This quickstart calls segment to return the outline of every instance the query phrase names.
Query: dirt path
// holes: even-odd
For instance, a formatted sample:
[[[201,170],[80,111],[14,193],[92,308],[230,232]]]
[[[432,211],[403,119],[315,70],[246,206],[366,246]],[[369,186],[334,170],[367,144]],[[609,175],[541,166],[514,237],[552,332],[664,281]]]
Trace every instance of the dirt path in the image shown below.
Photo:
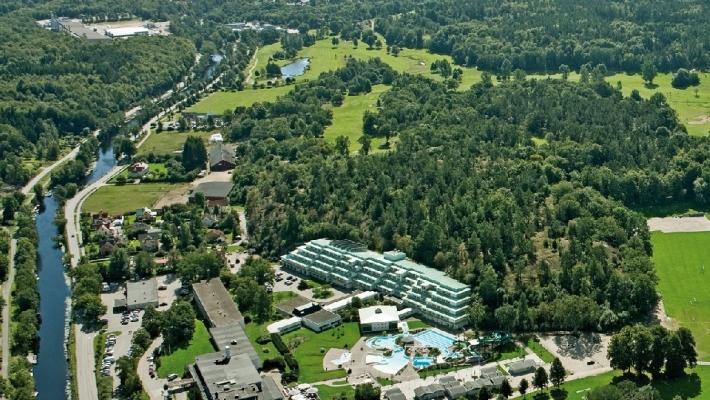
[[[650,231],[660,231],[665,233],[686,232],[697,232],[710,231],[710,220],[703,216],[699,217],[660,217],[649,218],[647,222]]]
[[[2,362],[0,371],[3,378],[8,378],[9,361],[11,353],[9,342],[10,326],[11,293],[15,275],[14,257],[16,249],[16,239],[12,239],[10,243],[10,250],[8,255],[9,263],[9,267],[7,279],[2,286],[2,295],[5,302],[2,311]]]
[[[256,47],[252,58],[252,62],[250,63],[250,67],[248,71],[247,77],[245,79],[245,83],[248,85],[252,85],[254,82],[253,77],[253,73],[257,65],[257,57],[259,49],[259,47]]]

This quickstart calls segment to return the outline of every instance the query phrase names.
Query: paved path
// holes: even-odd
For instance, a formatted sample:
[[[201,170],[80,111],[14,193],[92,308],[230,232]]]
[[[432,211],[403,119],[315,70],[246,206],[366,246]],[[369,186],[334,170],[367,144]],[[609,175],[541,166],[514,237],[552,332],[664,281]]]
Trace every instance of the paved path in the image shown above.
[[[647,223],[650,231],[660,231],[665,233],[686,232],[697,232],[710,231],[710,221],[704,216],[697,217],[662,217],[648,218]]]
[[[79,150],[79,146],[76,146],[68,153],[60,159],[56,161],[52,164],[44,168],[36,175],[24,186],[20,190],[24,195],[28,195],[33,189],[36,184],[38,183],[45,177],[55,168],[62,163],[71,159],[75,158]]]
[[[11,297],[10,297],[15,275],[14,258],[16,247],[16,239],[12,239],[10,242],[10,250],[8,255],[9,259],[9,267],[7,279],[2,286],[2,295],[5,302],[2,311],[2,363],[0,367],[0,371],[3,378],[7,378],[8,376],[9,361],[11,352],[9,344]]]
[[[160,336],[154,340],[146,351],[139,360],[137,370],[138,375],[146,392],[149,396],[151,400],[163,400],[163,385],[169,382],[165,379],[159,379],[156,374],[155,378],[151,378],[149,372],[149,366],[148,357],[152,355],[155,349],[161,345],[163,340],[161,336]]]

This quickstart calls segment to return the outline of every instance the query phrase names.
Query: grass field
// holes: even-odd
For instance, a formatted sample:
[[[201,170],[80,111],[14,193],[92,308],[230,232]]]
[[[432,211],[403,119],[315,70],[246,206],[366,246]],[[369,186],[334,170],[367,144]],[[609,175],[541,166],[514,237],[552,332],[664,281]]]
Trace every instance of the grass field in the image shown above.
[[[652,382],[651,385],[659,391],[663,400],[672,400],[677,394],[683,399],[693,399],[702,400],[710,398],[710,367],[706,366],[699,366],[693,369],[688,369],[685,377],[673,380],[660,380]],[[567,394],[563,398],[567,400],[586,400],[586,396],[590,390],[602,386],[607,385],[611,383],[622,375],[620,371],[612,371],[598,375],[570,381],[563,384],[560,388]],[[530,399],[538,399],[531,391],[526,397]],[[549,393],[549,387],[547,391]]]
[[[269,321],[262,324],[259,324],[255,322],[251,322],[245,325],[245,332],[250,342],[262,361],[271,358],[273,358],[279,355],[278,351],[272,343],[261,344],[257,343],[256,339],[261,336],[265,335],[269,335],[265,328],[274,321]]]
[[[256,89],[257,90],[248,89],[241,91],[220,91],[212,93],[191,107],[186,110],[189,112],[222,114],[227,110],[233,110],[237,107],[242,106],[246,107],[258,102],[273,102],[279,97],[289,92],[294,87],[289,85],[272,88]]]
[[[300,368],[299,373],[299,382],[314,382],[345,377],[347,373],[342,369],[331,371],[323,371],[323,362],[324,354],[331,348],[351,348],[357,341],[360,337],[358,323],[354,322],[349,322],[320,333],[316,333],[308,329],[304,328],[283,335],[283,339],[286,344],[300,342],[293,351],[293,355],[297,359]]]
[[[695,337],[699,358],[706,361],[710,360],[710,293],[708,286],[710,271],[706,272],[702,271],[706,263],[710,264],[710,232],[682,233],[669,233],[653,232],[651,238],[654,253],[653,258],[659,279],[658,289],[662,295],[666,313],[681,325],[691,329]]]
[[[159,377],[164,378],[173,373],[182,376],[187,365],[194,363],[196,356],[208,353],[215,351],[210,341],[210,334],[202,321],[195,320],[195,330],[192,338],[186,347],[174,350],[171,354],[160,356],[160,366],[157,372]]]
[[[339,400],[344,398],[347,399],[354,399],[355,395],[355,389],[350,385],[336,387],[324,385],[317,385],[315,386],[318,390],[320,399],[325,400],[331,400],[335,398]]]
[[[552,354],[538,342],[537,342],[532,339],[530,339],[526,342],[526,346],[531,350],[545,362],[550,363],[555,359],[554,355]]]
[[[410,330],[417,329],[428,328],[432,326],[423,321],[416,319],[412,319],[414,320],[408,320],[407,323]]]
[[[177,151],[181,151],[185,142],[189,136],[198,136],[207,144],[209,137],[215,132],[195,131],[186,132],[166,131],[161,132],[153,132],[138,150],[138,154],[139,156],[151,153],[160,154],[171,154]]]
[[[358,140],[363,135],[363,116],[366,110],[377,111],[376,106],[377,100],[382,93],[390,88],[385,85],[375,85],[370,93],[356,96],[346,96],[342,106],[333,108],[333,116],[332,125],[328,126],[324,133],[324,139],[329,143],[334,144],[337,137],[342,136],[348,137],[350,144],[350,148],[351,152],[356,152],[362,147]],[[372,151],[376,150],[377,147],[373,141]]]
[[[606,80],[615,87],[617,82],[621,82],[623,95],[628,96],[635,89],[639,91],[642,97],[647,98],[656,93],[662,93],[666,98],[669,104],[678,114],[679,119],[686,127],[691,135],[706,136],[710,130],[710,73],[700,73],[700,85],[682,90],[671,87],[672,73],[658,74],[654,81],[654,87],[647,87],[640,74],[632,75],[621,73],[608,76]],[[578,81],[579,77],[578,73],[571,73],[569,77],[570,81]],[[559,74],[550,76],[554,78],[560,78]],[[536,76],[540,79],[548,76]]]
[[[141,207],[151,207],[163,196],[170,191],[187,184],[151,183],[141,183],[143,184],[109,185],[102,186],[88,197],[81,207],[83,212],[95,213],[101,211],[105,211],[111,214],[121,214],[135,210]]]

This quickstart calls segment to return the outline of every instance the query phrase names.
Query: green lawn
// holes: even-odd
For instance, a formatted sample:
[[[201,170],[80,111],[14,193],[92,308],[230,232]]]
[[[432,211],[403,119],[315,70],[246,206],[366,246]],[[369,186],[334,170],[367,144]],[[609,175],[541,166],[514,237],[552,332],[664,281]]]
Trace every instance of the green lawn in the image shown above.
[[[530,339],[526,342],[526,346],[542,359],[545,363],[551,363],[554,359],[556,357],[552,354],[538,342],[537,342],[532,339]]]
[[[251,322],[245,325],[245,332],[250,342],[262,361],[279,356],[279,352],[271,342],[264,344],[257,343],[256,339],[261,336],[270,335],[265,328],[274,321],[269,321],[262,324],[259,324],[255,322]]]
[[[607,81],[614,86],[620,81],[622,86],[622,92],[627,96],[635,89],[639,91],[642,97],[647,98],[656,93],[663,93],[670,106],[677,111],[680,121],[687,127],[689,134],[704,136],[710,131],[710,107],[710,73],[700,73],[700,85],[681,90],[671,87],[672,73],[659,74],[654,81],[655,87],[650,88],[646,86],[640,74],[631,75],[623,73],[607,76]],[[576,73],[571,73],[569,79],[576,82],[580,76]],[[560,78],[559,74],[550,77]],[[703,123],[703,116],[706,117]],[[697,98],[695,92],[697,88]]]
[[[240,91],[229,91],[231,92],[220,91],[212,93],[191,107],[187,109],[188,112],[207,113],[212,113],[221,114],[228,110],[233,110],[237,107],[242,106],[246,107],[258,102],[271,102],[275,101],[277,97],[284,95],[294,88],[291,85],[272,88],[256,89],[257,90],[247,89]]]
[[[420,378],[425,378],[431,376],[435,376],[449,373],[454,371],[472,367],[468,364],[463,364],[461,365],[453,366],[446,368],[432,368],[421,370],[417,372]]]
[[[362,147],[358,140],[363,135],[363,116],[368,109],[373,112],[377,111],[376,105],[378,97],[390,87],[384,85],[375,85],[370,93],[356,96],[346,96],[342,106],[332,108],[333,114],[332,125],[328,126],[324,133],[324,139],[329,143],[334,144],[338,136],[344,136],[349,139],[351,152],[356,152]],[[377,150],[377,146],[373,142],[372,151]]]
[[[192,338],[186,347],[174,350],[171,354],[160,356],[160,366],[157,372],[159,377],[164,378],[173,373],[182,376],[187,365],[194,363],[195,357],[204,354],[215,351],[210,341],[210,334],[202,321],[195,320],[195,330]]]
[[[182,187],[186,187],[186,184],[152,183],[144,183],[140,184],[106,185],[101,187],[89,196],[83,204],[82,211],[85,212],[95,213],[103,210],[111,214],[121,214],[135,210],[141,207],[151,207],[161,198],[170,191]]]
[[[209,137],[215,132],[197,131],[182,132],[172,131],[163,131],[161,132],[153,132],[138,150],[138,156],[145,155],[150,153],[161,154],[171,154],[177,151],[181,151],[184,143],[189,136],[198,136],[207,144]]]
[[[706,361],[710,360],[710,293],[708,286],[710,271],[702,271],[707,263],[710,268],[710,232],[682,233],[669,233],[653,232],[651,238],[653,249],[653,258],[659,279],[658,288],[662,296],[667,314],[682,325],[691,329],[695,337],[699,358]]]
[[[318,389],[320,399],[324,400],[341,399],[354,399],[355,395],[355,389],[351,386],[342,386],[336,387],[324,385],[318,385],[314,386]]]
[[[273,305],[277,305],[283,302],[292,298],[296,297],[298,295],[294,292],[290,291],[277,291],[272,293],[273,299]]]
[[[320,333],[316,333],[308,329],[304,328],[283,335],[283,340],[288,345],[300,340],[300,344],[292,351],[299,364],[300,369],[299,374],[299,382],[314,382],[345,377],[347,373],[342,369],[331,371],[323,371],[323,358],[325,353],[331,348],[351,348],[357,341],[360,337],[358,323],[354,322],[349,322]],[[322,348],[325,352],[320,352]]]
[[[430,326],[429,324],[423,321],[416,319],[412,319],[414,320],[408,320],[407,323],[410,330],[426,328],[429,328]]]
[[[495,361],[502,361],[512,359],[523,356],[526,354],[524,349],[520,347],[513,343],[509,343],[499,349],[499,356]]]
[[[682,399],[706,399],[710,398],[710,367],[706,366],[699,366],[693,369],[688,369],[686,377],[674,380],[661,380],[652,382],[652,386],[656,388],[660,392],[662,400],[672,400],[676,395],[680,395]],[[561,387],[566,393],[565,400],[586,400],[586,396],[591,389],[612,383],[613,379],[622,375],[620,371],[612,371],[598,375],[570,381],[564,383]],[[529,392],[526,397],[530,399],[536,398]]]

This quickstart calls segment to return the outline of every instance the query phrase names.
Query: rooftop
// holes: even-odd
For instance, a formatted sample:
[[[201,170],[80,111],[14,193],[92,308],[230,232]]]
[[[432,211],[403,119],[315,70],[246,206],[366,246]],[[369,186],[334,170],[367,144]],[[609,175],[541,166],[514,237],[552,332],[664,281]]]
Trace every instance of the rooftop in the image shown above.
[[[236,355],[226,358],[223,352],[216,352],[197,356],[194,367],[197,376],[194,376],[201,390],[208,392],[210,399],[243,398],[248,398],[256,396],[259,400],[272,400],[283,398],[270,377],[261,377],[247,355]]]
[[[193,189],[193,193],[203,193],[205,197],[212,198],[224,198],[228,197],[234,186],[233,182],[203,182]]]
[[[226,346],[229,346],[232,355],[244,355],[248,356],[255,368],[261,368],[262,363],[258,355],[248,339],[244,330],[239,323],[228,325],[218,327],[214,327],[209,329],[210,334],[217,348],[221,350],[225,349]]]
[[[303,317],[303,320],[307,320],[312,322],[315,324],[320,324],[329,322],[335,319],[339,319],[341,318],[338,314],[322,309],[315,312],[307,315]]]
[[[209,153],[209,161],[211,166],[216,164],[222,161],[233,163],[235,156],[234,151],[231,146],[223,143],[221,135],[220,134],[219,140],[214,143],[210,148]]]
[[[406,400],[406,397],[400,388],[395,387],[386,391],[384,394],[387,399],[390,400]]]
[[[342,251],[348,252],[360,258],[377,260],[383,263],[391,264],[406,270],[412,271],[424,279],[441,284],[453,290],[458,290],[467,289],[468,286],[446,275],[443,271],[437,270],[415,262],[404,257],[404,253],[397,251],[387,252],[383,254],[374,251],[368,250],[364,244],[348,240],[315,239],[313,242],[321,246],[328,246],[336,248]]]
[[[243,323],[243,317],[236,305],[232,297],[219,278],[212,278],[212,279],[195,283],[192,285],[193,291],[199,302],[204,307],[205,317],[211,326],[216,327]]]
[[[140,305],[148,303],[158,303],[158,297],[157,282],[155,278],[150,279],[134,282],[127,282],[126,286],[127,300],[127,306]]]
[[[399,316],[397,308],[394,306],[385,306],[380,305],[358,309],[360,323],[363,324],[381,323],[388,322],[399,321]]]

